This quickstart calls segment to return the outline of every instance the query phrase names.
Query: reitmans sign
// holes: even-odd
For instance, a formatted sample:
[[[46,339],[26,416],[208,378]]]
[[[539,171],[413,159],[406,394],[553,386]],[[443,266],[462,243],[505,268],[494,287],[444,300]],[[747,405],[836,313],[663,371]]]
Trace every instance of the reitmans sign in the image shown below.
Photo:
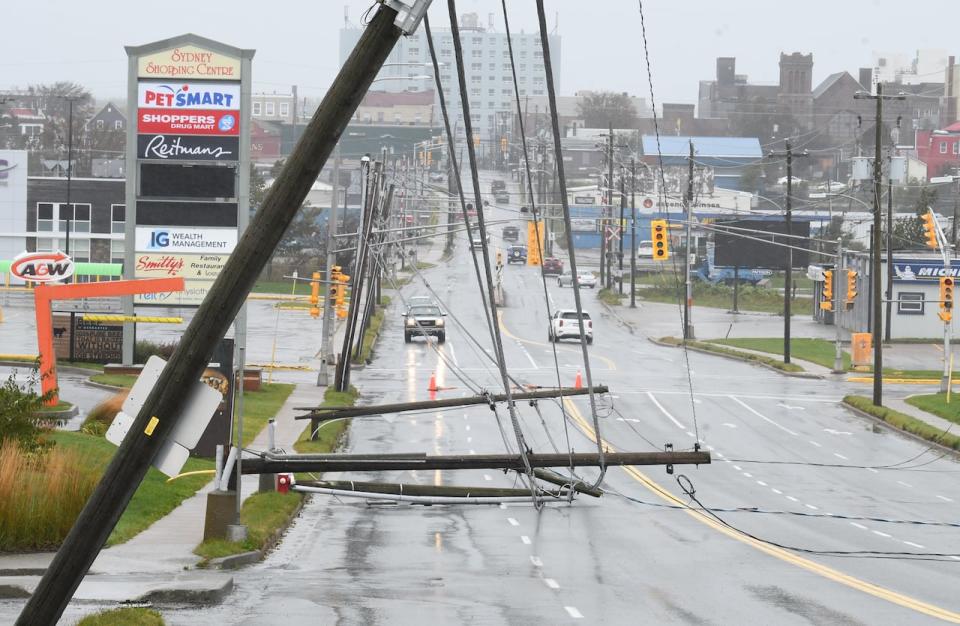
[[[893,264],[894,272],[894,281],[903,282],[915,282],[931,280],[938,280],[942,277],[950,276],[955,278],[960,277],[960,259],[953,261],[951,268],[945,268],[942,262],[934,259],[907,259],[899,260],[895,259]]]

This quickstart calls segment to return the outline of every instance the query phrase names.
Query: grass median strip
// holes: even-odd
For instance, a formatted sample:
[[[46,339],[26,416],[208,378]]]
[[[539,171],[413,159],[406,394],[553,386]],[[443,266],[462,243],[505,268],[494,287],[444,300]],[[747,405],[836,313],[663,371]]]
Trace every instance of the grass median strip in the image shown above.
[[[137,607],[126,607],[98,612],[83,618],[76,626],[164,626],[165,622],[159,612],[153,609]]]
[[[792,338],[791,343],[791,355],[798,359],[812,362],[831,369],[834,364],[836,346],[834,342],[824,339],[802,338]],[[783,356],[784,341],[782,337],[773,338],[746,338],[724,339],[711,339],[709,343],[779,355]],[[844,370],[849,369],[851,364],[849,352],[843,351],[842,354]]]
[[[627,296],[625,295],[620,295],[616,289],[602,288],[597,293],[597,298],[602,302],[608,305],[617,306],[621,304],[621,300]]]
[[[385,317],[385,312],[391,301],[391,298],[387,296],[381,296],[381,301],[379,305],[375,307],[375,311],[371,317],[368,329],[364,332],[359,355],[355,358],[352,358],[352,362],[358,364],[367,362],[371,357],[376,342],[379,336]]]
[[[864,396],[849,395],[844,397],[843,402],[848,405],[875,417],[898,429],[918,436],[924,439],[955,450],[960,450],[960,436],[948,433],[920,420],[890,408],[881,406],[874,406],[871,399]]]
[[[775,289],[768,289],[744,285],[739,288],[738,303],[738,310],[783,314],[783,294]],[[676,304],[683,300],[683,288],[682,279],[678,282],[673,274],[656,274],[654,279],[645,282],[648,286],[637,290],[637,295],[647,301]],[[725,285],[715,285],[696,280],[693,283],[693,298],[695,306],[728,309],[733,307],[733,288]],[[792,311],[795,316],[813,310],[812,298],[796,297],[792,299]]]
[[[742,351],[708,342],[694,341],[686,341],[688,346],[702,351],[738,359],[744,361],[763,364],[781,371],[792,373],[805,372],[802,367],[793,363],[786,364],[779,360],[761,355]],[[683,344],[683,340],[673,337],[663,337],[659,341],[670,345],[679,346]]]

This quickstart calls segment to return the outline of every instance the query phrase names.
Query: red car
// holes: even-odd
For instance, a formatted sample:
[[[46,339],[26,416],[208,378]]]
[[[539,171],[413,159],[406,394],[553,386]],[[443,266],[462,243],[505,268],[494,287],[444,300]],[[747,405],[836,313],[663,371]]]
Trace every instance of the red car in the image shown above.
[[[563,263],[559,258],[549,257],[543,260],[542,269],[544,275],[559,275],[563,273]]]

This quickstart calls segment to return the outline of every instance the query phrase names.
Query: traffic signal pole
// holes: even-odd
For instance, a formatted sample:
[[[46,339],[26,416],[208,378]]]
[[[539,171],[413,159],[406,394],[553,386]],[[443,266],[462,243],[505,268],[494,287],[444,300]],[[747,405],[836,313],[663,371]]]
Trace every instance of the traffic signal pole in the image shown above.
[[[950,282],[950,288],[940,290],[945,293],[940,307],[947,312],[946,318],[944,321],[944,343],[943,350],[944,356],[942,380],[941,378],[940,391],[944,393],[949,391],[951,374],[952,356],[952,322],[953,288],[955,282],[950,273],[951,263],[949,246],[944,246],[943,253],[945,273]]]
[[[168,362],[84,508],[20,614],[16,623],[21,626],[55,625],[117,523],[157,455],[180,420],[189,397],[182,390],[191,388],[208,364],[216,346],[228,330],[267,261],[295,216],[367,90],[404,30],[395,24],[399,12],[381,4],[351,53],[267,196],[181,338],[179,346]],[[410,31],[417,26],[404,19],[404,29]]]
[[[846,307],[839,306],[840,281],[840,277],[844,270],[843,268],[844,264],[842,244],[842,238],[838,237],[837,242],[837,260],[835,266],[835,273],[834,294],[836,294],[837,302],[834,313],[834,323],[836,332],[835,347],[835,356],[833,373],[842,373],[845,371],[843,367],[842,348],[841,310]]]

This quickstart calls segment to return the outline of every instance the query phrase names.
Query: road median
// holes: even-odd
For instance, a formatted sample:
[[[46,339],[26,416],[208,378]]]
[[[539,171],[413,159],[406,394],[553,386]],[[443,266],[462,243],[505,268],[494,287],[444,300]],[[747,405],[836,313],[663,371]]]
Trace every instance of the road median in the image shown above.
[[[960,451],[960,436],[946,432],[929,424],[922,420],[885,406],[875,406],[867,396],[848,395],[843,398],[843,404],[858,414],[872,419],[915,438],[921,439],[937,447],[954,454]]]
[[[690,350],[745,362],[763,367],[784,375],[798,378],[823,379],[820,375],[805,371],[803,367],[793,363],[786,364],[776,359],[760,354],[739,350],[708,342],[688,340],[685,347]],[[674,337],[665,337],[659,338],[647,337],[652,342],[659,345],[671,347],[680,347],[684,345],[684,340]]]

